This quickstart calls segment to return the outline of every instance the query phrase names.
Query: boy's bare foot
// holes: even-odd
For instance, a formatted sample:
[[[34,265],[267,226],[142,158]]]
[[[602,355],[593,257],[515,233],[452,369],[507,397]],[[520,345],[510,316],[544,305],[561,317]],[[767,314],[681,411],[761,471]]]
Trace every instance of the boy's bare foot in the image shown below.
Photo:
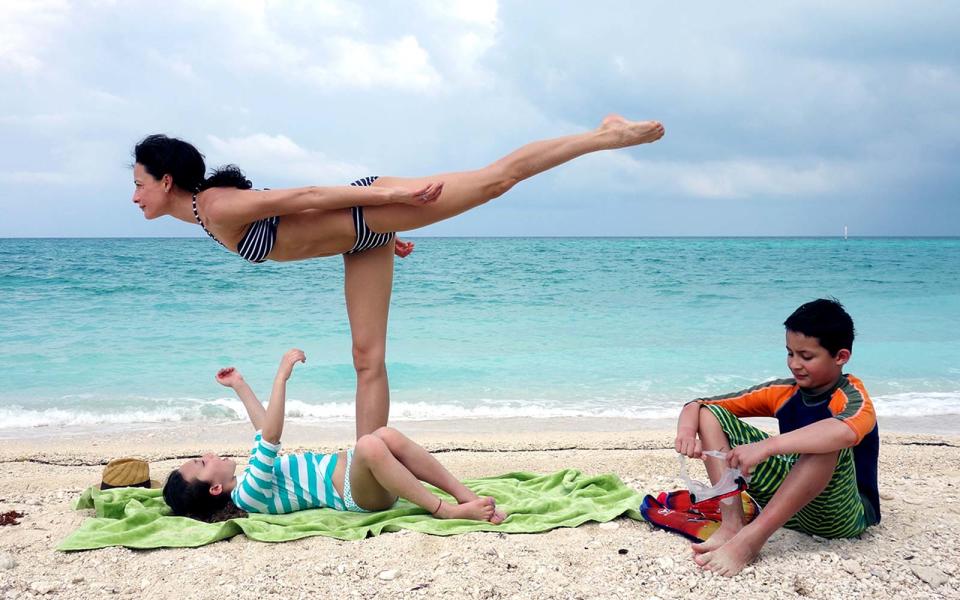
[[[701,543],[696,543],[691,545],[691,549],[697,554],[701,554],[715,550],[719,548],[734,537],[742,528],[742,526],[727,526],[725,521],[721,523],[721,527],[714,532],[707,540]]]
[[[438,517],[444,519],[468,519],[482,521],[492,521],[495,514],[495,504],[493,498],[485,497],[487,498],[480,498],[456,505],[442,502],[440,509],[434,514]]]
[[[756,547],[744,536],[738,534],[715,550],[695,555],[694,560],[700,567],[726,577],[731,577],[737,574],[758,556],[760,548]]]
[[[611,114],[604,118],[599,129],[603,131],[609,131],[615,135],[611,148],[625,147],[657,141],[664,135],[664,126],[657,121],[630,121],[617,114]]]

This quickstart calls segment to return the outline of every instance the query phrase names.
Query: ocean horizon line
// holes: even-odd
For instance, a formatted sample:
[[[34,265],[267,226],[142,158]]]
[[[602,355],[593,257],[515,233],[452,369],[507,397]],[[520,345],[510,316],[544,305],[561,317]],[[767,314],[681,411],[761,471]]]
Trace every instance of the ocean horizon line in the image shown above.
[[[410,239],[491,239],[508,240],[531,239],[580,239],[587,240],[610,239],[657,239],[726,240],[813,239],[841,239],[847,241],[855,239],[866,240],[895,239],[908,240],[918,239],[941,240],[960,240],[960,235],[850,235],[845,238],[842,234],[828,235],[626,235],[607,236],[573,235],[535,235],[513,236],[483,235],[409,235],[404,232],[403,237]],[[182,236],[0,236],[0,240],[205,240],[209,238],[201,235],[186,235]]]

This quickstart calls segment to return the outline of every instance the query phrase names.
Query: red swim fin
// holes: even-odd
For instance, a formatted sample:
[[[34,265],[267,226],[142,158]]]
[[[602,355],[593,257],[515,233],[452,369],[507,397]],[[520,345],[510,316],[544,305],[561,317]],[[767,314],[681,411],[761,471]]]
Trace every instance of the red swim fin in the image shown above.
[[[677,490],[672,492],[661,492],[656,499],[667,508],[678,511],[695,513],[714,520],[721,520],[720,505],[721,496],[695,503],[691,501],[691,496],[687,490]],[[741,498],[744,514],[748,523],[753,520],[759,512],[759,507],[753,499],[745,492],[741,492]]]
[[[693,541],[700,542],[707,540],[720,526],[719,521],[707,518],[702,515],[689,512],[670,509],[651,495],[646,495],[641,503],[640,511],[645,520],[657,527],[679,534]]]

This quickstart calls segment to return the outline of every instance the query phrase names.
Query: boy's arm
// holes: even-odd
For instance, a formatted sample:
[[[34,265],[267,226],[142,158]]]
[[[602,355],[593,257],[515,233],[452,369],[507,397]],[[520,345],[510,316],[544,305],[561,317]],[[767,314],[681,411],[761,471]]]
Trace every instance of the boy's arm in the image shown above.
[[[265,410],[250,387],[245,381],[239,371],[232,367],[227,367],[217,372],[216,379],[220,384],[232,388],[243,404],[250,420],[255,430],[259,430],[263,427],[265,416]]]
[[[301,350],[291,349],[283,356],[273,385],[270,402],[267,408],[261,434],[262,439],[273,444],[279,444],[283,428],[285,409],[286,383],[292,373],[293,368],[296,362],[305,362],[305,355]]]
[[[826,454],[850,447],[857,443],[857,434],[842,421],[835,418],[826,418],[785,434],[770,437],[762,441],[735,447],[728,453],[727,462],[730,467],[739,468],[744,472],[749,472],[759,463],[774,455],[793,454]]]

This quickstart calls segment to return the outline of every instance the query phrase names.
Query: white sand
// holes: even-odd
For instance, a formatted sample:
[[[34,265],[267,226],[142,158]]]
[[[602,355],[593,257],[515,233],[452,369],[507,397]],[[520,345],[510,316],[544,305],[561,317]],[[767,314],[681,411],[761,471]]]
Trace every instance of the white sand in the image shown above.
[[[512,598],[797,598],[960,598],[960,436],[883,433],[880,466],[883,522],[855,540],[824,541],[783,529],[774,535],[755,564],[730,581],[715,577],[694,565],[685,539],[628,519],[615,520],[616,527],[593,524],[532,535],[474,534],[439,538],[410,532],[388,534],[352,543],[321,537],[279,544],[256,543],[242,536],[200,548],[139,551],[117,548],[75,553],[58,553],[53,547],[93,511],[75,511],[72,504],[87,485],[99,481],[103,463],[112,458],[131,454],[150,459],[154,477],[160,480],[184,459],[206,449],[246,457],[250,426],[237,423],[217,426],[168,426],[95,433],[81,428],[31,432],[28,438],[0,439],[0,510],[26,512],[21,525],[0,527],[0,598],[212,598],[355,598],[391,597]],[[480,477],[518,470],[543,472],[572,467],[591,474],[613,472],[641,492],[678,488],[670,425],[615,420],[559,419],[547,421],[510,420],[485,422],[394,424],[433,452],[459,477]],[[324,427],[293,422],[285,428],[285,447],[333,451],[349,444],[353,434],[348,426]],[[379,578],[384,571],[395,571],[393,580]]]

